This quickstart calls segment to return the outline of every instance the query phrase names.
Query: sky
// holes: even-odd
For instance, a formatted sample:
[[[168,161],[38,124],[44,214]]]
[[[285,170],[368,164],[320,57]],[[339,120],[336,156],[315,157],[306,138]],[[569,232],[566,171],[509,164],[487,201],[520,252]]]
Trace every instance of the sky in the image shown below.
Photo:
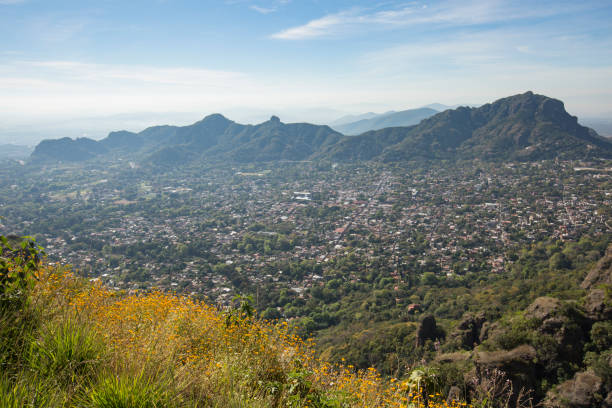
[[[101,138],[110,131],[121,129],[137,131],[154,124],[188,124],[216,111],[241,123],[259,123],[275,113],[285,122],[304,121],[324,124],[344,115],[415,108],[431,103],[479,105],[529,90],[565,101],[566,109],[574,116],[612,118],[612,1],[608,0],[514,0],[363,1],[303,0],[0,0],[0,142],[31,144],[44,138],[65,136]]]

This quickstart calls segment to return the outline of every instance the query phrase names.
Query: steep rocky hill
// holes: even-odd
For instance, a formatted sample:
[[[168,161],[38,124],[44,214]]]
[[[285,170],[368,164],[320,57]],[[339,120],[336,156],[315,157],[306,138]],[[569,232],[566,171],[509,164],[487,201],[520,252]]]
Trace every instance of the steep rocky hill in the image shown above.
[[[353,138],[346,138],[325,153],[328,157],[340,160],[369,158],[390,161],[399,161],[419,158],[430,159],[469,159],[473,158],[494,159],[548,159],[558,157],[579,159],[591,157],[612,157],[612,142],[599,136],[591,129],[579,125],[577,119],[566,112],[562,101],[528,92],[523,94],[508,97],[477,108],[462,107],[442,112],[424,120],[418,125],[407,128],[389,128],[362,134]],[[368,152],[364,151],[365,146],[373,147]]]

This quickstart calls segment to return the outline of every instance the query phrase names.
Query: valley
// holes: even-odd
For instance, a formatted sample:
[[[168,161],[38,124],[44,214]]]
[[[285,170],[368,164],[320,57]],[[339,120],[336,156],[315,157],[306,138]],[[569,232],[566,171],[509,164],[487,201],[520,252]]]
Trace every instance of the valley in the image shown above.
[[[602,390],[608,390],[612,375],[604,366],[610,350],[600,330],[608,330],[607,263],[612,236],[612,145],[564,112],[561,102],[527,93],[475,108],[448,110],[411,127],[389,128],[346,137],[325,126],[285,124],[276,118],[257,126],[242,126],[214,114],[189,127],[153,127],[140,133],[114,132],[101,141],[63,139],[39,143],[29,161],[6,161],[0,168],[0,236],[33,236],[46,251],[49,263],[70,266],[79,277],[121,293],[178,293],[228,311],[238,299],[247,299],[262,320],[286,322],[294,334],[315,340],[315,350],[324,360],[362,370],[373,367],[387,378],[403,378],[422,363],[435,369],[449,393],[450,386],[468,387],[462,378],[475,370],[501,369],[518,386],[525,387],[536,402],[567,395],[573,376],[595,371]],[[561,327],[560,332],[547,332],[551,317]]]

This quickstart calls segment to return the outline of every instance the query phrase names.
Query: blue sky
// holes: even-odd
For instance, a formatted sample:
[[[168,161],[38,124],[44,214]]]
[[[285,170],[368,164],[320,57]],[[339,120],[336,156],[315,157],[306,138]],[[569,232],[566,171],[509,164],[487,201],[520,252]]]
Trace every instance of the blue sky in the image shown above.
[[[563,100],[570,113],[583,116],[612,117],[612,6],[611,0],[565,1],[442,0],[438,1],[224,0],[0,0],[0,139],[15,141],[48,137],[86,135],[97,137],[120,127],[132,130],[158,123],[188,123],[216,111],[241,122],[258,122],[275,113],[285,121],[326,122],[347,113],[408,109],[435,102],[447,104],[480,104],[530,89]]]

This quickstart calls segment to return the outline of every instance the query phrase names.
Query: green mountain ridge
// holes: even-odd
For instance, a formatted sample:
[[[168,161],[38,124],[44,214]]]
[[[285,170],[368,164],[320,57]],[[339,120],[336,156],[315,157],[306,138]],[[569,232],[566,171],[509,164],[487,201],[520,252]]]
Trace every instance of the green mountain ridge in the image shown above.
[[[256,125],[242,125],[214,113],[189,126],[159,126],[148,128],[138,133],[123,131],[110,133],[108,137],[98,142],[87,138],[46,140],[38,145],[32,154],[32,159],[58,161],[81,161],[113,154],[133,157],[137,160],[162,165],[172,165],[198,160],[220,160],[242,162],[325,159],[337,161],[366,160],[401,161],[443,159],[528,160],[559,158],[583,159],[597,157],[612,158],[612,142],[578,123],[577,118],[566,113],[562,101],[528,92],[498,100],[477,108],[462,107],[447,110],[426,118],[416,125],[408,127],[388,127],[354,136],[345,136],[328,126],[303,123],[284,124],[274,115],[269,121]],[[378,120],[392,119],[393,115]]]
[[[437,114],[410,128],[391,128],[368,132],[351,139],[346,139],[324,154],[329,158],[341,160],[360,159],[376,159],[386,161],[403,161],[417,158],[430,159],[472,159],[476,157],[486,159],[515,159],[524,160],[563,157],[567,158],[612,157],[612,143],[596,134],[593,130],[579,125],[576,117],[569,115],[565,110],[562,102],[548,97],[528,92],[506,98],[475,108],[462,107]],[[376,147],[367,153],[363,151],[364,143]]]

